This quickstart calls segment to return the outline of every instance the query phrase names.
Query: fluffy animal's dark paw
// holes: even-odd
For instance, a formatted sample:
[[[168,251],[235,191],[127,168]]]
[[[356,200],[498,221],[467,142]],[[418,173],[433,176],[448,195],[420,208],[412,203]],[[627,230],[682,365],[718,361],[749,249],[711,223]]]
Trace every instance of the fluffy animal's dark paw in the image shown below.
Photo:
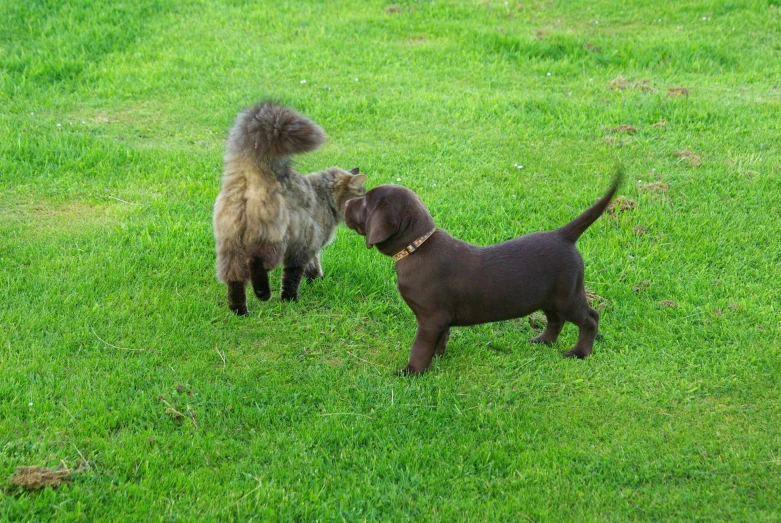
[[[271,298],[271,294],[270,290],[254,290],[254,292],[257,298],[262,301],[267,301]]]
[[[243,316],[248,314],[248,310],[245,304],[241,306],[235,307],[231,307],[231,309],[235,314],[239,316]]]
[[[283,291],[280,296],[283,301],[296,302],[297,302],[299,298],[298,293],[292,293]]]

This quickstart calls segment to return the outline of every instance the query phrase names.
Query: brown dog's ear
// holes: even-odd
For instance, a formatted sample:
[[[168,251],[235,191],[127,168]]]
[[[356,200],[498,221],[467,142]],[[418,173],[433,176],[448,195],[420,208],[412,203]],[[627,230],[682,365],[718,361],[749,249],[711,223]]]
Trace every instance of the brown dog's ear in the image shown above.
[[[384,206],[380,205],[372,210],[365,223],[366,246],[369,250],[376,244],[386,241],[398,228],[398,224],[395,216],[391,216],[385,210]]]
[[[351,169],[348,172],[351,174],[356,175],[360,172],[358,167]]]

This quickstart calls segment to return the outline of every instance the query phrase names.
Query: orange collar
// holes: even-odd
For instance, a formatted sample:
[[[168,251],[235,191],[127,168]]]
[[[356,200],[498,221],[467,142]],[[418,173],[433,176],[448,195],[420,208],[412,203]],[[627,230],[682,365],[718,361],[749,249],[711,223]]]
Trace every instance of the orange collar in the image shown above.
[[[426,234],[417,239],[409,245],[394,255],[392,257],[395,263],[416,251],[436,230],[436,227]]]

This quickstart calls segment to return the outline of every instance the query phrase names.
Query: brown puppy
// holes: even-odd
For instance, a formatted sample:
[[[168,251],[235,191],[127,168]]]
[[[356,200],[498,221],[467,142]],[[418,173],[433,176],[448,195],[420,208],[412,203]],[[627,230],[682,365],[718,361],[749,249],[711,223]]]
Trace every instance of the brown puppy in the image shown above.
[[[374,246],[382,253],[394,257],[399,292],[417,318],[417,332],[408,364],[401,372],[420,374],[428,369],[434,355],[444,355],[451,326],[466,326],[521,317],[538,310],[543,310],[547,318],[547,328],[531,342],[550,344],[556,341],[566,320],[579,327],[579,337],[574,347],[564,356],[583,358],[591,354],[598,327],[599,313],[588,305],[584,285],[584,262],[574,242],[603,213],[616,191],[621,179],[619,170],[609,191],[579,217],[557,230],[533,233],[489,247],[475,246],[456,239],[443,230],[435,228],[433,219],[419,197],[406,187],[385,184],[370,190],[364,197],[348,200],[346,204],[345,222],[348,227],[365,236],[367,248]]]

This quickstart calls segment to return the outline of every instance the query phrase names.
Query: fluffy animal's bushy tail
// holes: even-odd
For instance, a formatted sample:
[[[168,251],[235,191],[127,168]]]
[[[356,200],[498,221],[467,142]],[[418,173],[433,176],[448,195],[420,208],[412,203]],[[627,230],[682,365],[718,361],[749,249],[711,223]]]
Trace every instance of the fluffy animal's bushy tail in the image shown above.
[[[316,150],[324,143],[326,136],[322,128],[312,121],[284,105],[271,101],[264,101],[239,114],[231,131],[227,146],[227,152],[255,158],[263,162],[273,158],[282,158],[305,152]]]
[[[612,186],[604,196],[579,216],[558,230],[559,233],[566,239],[574,243],[591,224],[598,219],[608,206],[622,180],[624,172],[623,166],[618,165]]]

